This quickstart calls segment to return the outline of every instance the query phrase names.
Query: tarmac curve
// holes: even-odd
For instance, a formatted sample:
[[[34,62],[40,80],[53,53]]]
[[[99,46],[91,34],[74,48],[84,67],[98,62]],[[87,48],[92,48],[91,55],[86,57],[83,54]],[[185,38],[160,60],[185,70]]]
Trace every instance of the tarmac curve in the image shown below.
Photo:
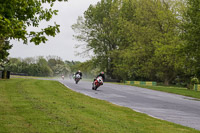
[[[73,80],[57,80],[60,82],[70,89],[71,89],[77,92],[82,93],[88,96],[99,99],[108,101],[114,104],[116,104],[122,106],[128,107],[138,112],[144,113],[149,115],[149,116],[164,120],[175,123],[185,126],[200,130],[200,101],[194,99],[194,98],[173,94],[151,90],[137,87],[125,85],[120,85],[108,83],[104,83],[104,85],[100,87],[96,90],[92,90],[92,82],[81,81],[77,84],[75,84]]]

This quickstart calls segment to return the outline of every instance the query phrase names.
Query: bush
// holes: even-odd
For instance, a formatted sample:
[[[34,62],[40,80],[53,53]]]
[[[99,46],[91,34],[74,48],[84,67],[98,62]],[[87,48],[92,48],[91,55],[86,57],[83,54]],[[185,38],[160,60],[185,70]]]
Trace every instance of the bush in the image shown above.
[[[200,83],[199,82],[198,78],[195,77],[191,79],[191,83],[192,85],[196,84]]]
[[[194,84],[198,84],[199,82],[198,78],[195,77],[191,79],[190,84],[187,85],[188,90],[189,89],[193,89],[194,88]]]

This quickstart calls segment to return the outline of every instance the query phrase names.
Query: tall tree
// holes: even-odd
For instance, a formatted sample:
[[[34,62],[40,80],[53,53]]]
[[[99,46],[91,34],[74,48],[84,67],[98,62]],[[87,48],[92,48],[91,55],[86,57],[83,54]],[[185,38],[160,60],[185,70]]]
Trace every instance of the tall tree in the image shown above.
[[[183,17],[183,39],[187,40],[186,41],[186,42],[183,46],[183,50],[185,54],[186,61],[185,66],[187,71],[187,75],[200,77],[199,72],[200,74],[200,62],[199,64],[200,56],[200,0],[186,0],[186,7],[187,7]]]
[[[153,32],[153,34],[149,34],[150,36],[148,44],[150,44],[151,45],[146,45],[145,49],[149,49],[148,47],[150,47],[150,57],[143,66],[143,71],[150,72],[148,76],[152,75],[154,72],[156,77],[161,80],[167,85],[175,78],[177,74],[177,69],[181,66],[179,65],[180,59],[177,55],[177,51],[178,51],[182,42],[179,37],[180,29],[178,28],[180,22],[178,18],[180,17],[178,12],[177,11],[176,1],[166,0],[158,1],[150,0],[147,4],[146,10],[142,10],[147,13],[144,17],[144,18],[149,16],[149,18],[145,21],[143,22],[147,23],[148,29],[149,32]]]
[[[40,22],[43,21],[49,21],[52,17],[53,15],[57,15],[58,10],[52,10],[53,4],[54,4],[56,0],[1,0],[0,3],[0,52],[4,55],[0,55],[0,59],[4,59],[6,58],[8,54],[7,50],[11,49],[11,44],[9,44],[8,40],[13,39],[23,40],[25,44],[29,41],[28,40],[29,38],[31,43],[32,42],[39,46],[40,43],[44,43],[48,40],[46,36],[55,36],[59,31],[59,26],[56,22],[54,26],[49,26],[45,28],[41,29],[41,31],[28,31],[27,28],[31,26],[34,27],[38,27]],[[49,3],[51,7],[48,9],[43,7],[44,2],[45,3]],[[68,1],[66,0],[57,0],[60,1]]]
[[[177,6],[179,1],[167,0],[139,0],[141,1],[133,0],[102,0],[96,6],[90,6],[84,15],[84,18],[79,18],[76,24],[72,26],[75,31],[80,31],[76,38],[81,41],[85,41],[87,50],[91,50],[95,53],[96,63],[98,64],[107,71],[110,76],[125,79],[152,80],[158,79],[163,81],[167,84],[176,77],[176,72],[181,63],[181,61],[177,55],[177,52],[180,47],[181,41],[179,37],[180,32],[179,27],[180,19],[179,21],[180,15]]]
[[[114,32],[118,30],[115,30],[118,28],[117,25],[118,10],[119,2],[118,0],[102,0],[96,4],[98,5],[93,6],[92,4],[84,14],[84,19],[83,17],[79,17],[76,24],[75,24],[71,27],[79,34],[74,37],[80,41],[83,41],[87,43],[86,46],[86,51],[93,50],[91,51],[95,54],[96,62],[100,66],[101,70],[105,70],[106,71],[108,75],[112,77],[112,59],[110,55],[110,52],[117,48],[117,39]]]
[[[70,70],[70,66],[69,65],[64,63],[60,57],[54,56],[50,56],[46,57],[48,58],[48,65],[51,69],[53,71],[53,75],[56,76],[63,74],[65,75],[70,74],[68,73],[72,70]]]
[[[0,67],[4,67],[7,62],[7,58],[9,54],[8,51],[8,50],[12,48],[12,46],[8,43],[10,42],[6,41],[0,40]]]

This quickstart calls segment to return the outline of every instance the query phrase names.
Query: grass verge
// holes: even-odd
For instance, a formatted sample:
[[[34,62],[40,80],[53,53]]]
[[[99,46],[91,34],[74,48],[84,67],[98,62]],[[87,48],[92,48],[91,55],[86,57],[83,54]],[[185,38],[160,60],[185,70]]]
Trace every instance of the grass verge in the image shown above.
[[[144,114],[139,113],[125,107],[121,107],[102,100],[95,99],[73,91],[67,88],[63,85],[56,81],[43,80],[31,79],[21,79],[0,80],[0,132],[3,133],[68,133],[195,133],[200,132],[196,130],[186,127],[172,123],[150,117]]]

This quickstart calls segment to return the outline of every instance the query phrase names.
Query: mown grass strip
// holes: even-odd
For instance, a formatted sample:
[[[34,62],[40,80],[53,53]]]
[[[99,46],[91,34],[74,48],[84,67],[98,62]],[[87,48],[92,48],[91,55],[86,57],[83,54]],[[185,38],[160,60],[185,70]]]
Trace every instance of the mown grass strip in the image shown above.
[[[92,98],[75,92],[67,88],[63,85],[56,81],[52,81],[31,79],[13,79],[9,80],[0,80],[0,132],[5,133],[56,133],[54,132],[63,133],[74,133],[72,132],[81,133],[167,133],[171,132],[176,133],[195,133],[200,132],[196,130],[186,127],[147,116],[147,115],[136,112],[128,108],[117,106],[105,101]]]

